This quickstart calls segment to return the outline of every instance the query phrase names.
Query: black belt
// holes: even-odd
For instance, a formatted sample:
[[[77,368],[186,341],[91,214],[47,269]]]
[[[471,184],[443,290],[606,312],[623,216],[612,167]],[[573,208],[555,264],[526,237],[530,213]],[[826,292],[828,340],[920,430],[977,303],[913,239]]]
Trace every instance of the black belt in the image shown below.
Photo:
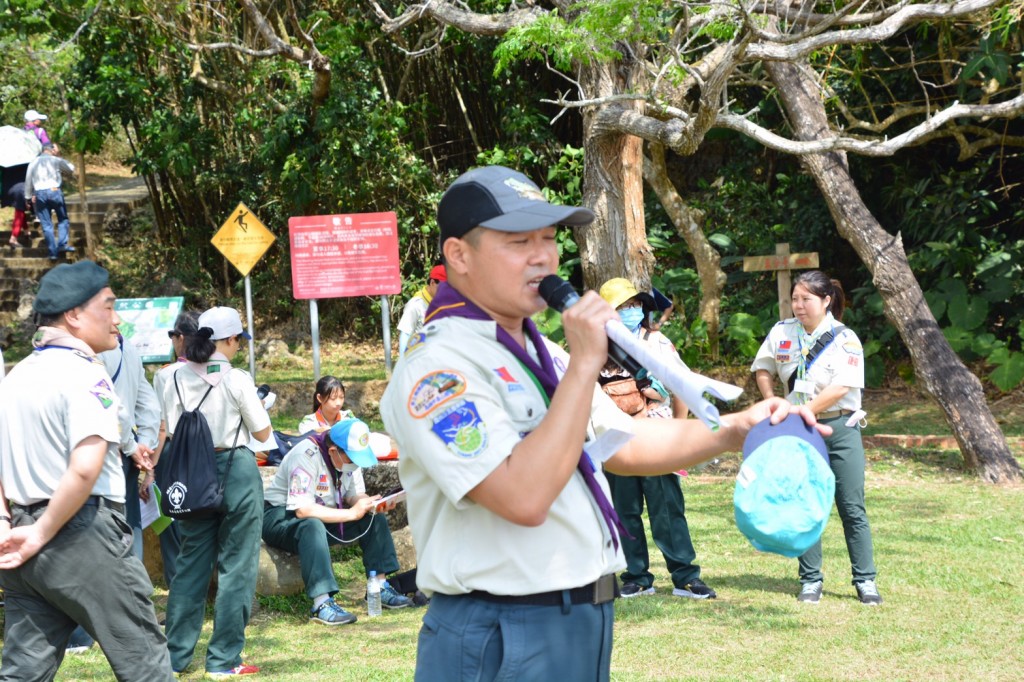
[[[614,574],[607,574],[591,584],[571,589],[524,595],[499,595],[477,590],[470,592],[465,596],[494,603],[542,606],[557,606],[563,604],[567,592],[569,602],[574,605],[590,603],[595,604],[600,604],[608,602],[620,596],[619,586]]]
[[[112,501],[104,497],[95,495],[90,495],[83,504],[83,506],[94,506],[107,508],[122,514],[124,513],[124,504]],[[27,514],[31,515],[38,511],[47,507],[51,500],[44,500],[30,505],[23,505],[11,503],[12,508]]]

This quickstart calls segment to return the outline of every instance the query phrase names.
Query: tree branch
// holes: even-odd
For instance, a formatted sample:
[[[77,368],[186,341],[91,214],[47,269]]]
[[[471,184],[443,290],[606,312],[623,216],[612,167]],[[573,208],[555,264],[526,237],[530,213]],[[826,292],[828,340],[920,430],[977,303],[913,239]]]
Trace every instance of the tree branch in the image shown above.
[[[848,45],[884,41],[906,27],[929,19],[946,20],[979,12],[1001,4],[1004,0],[957,0],[951,4],[918,4],[905,6],[878,24],[856,29],[834,31],[808,37],[791,44],[782,44],[778,41],[786,39],[781,34],[777,40],[767,44],[754,43],[749,46],[747,55],[751,60],[794,61],[804,57],[817,50],[836,45]]]
[[[868,156],[890,156],[903,148],[917,144],[941,135],[939,128],[956,118],[1009,118],[1024,112],[1024,93],[1010,100],[996,104],[982,105],[970,105],[955,103],[902,134],[883,140],[866,140],[840,135],[813,141],[795,141],[784,138],[738,115],[727,113],[718,113],[716,125],[737,131],[772,149],[793,154],[818,153],[828,151],[846,151]]]

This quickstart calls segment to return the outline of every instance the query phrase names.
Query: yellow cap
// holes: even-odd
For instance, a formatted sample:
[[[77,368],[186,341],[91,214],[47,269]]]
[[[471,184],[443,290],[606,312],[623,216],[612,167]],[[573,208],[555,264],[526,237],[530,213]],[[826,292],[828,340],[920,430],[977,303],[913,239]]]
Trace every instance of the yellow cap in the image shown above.
[[[628,280],[624,278],[614,278],[605,282],[600,288],[599,295],[610,304],[613,308],[617,308],[632,298],[639,295],[639,293],[633,284]]]

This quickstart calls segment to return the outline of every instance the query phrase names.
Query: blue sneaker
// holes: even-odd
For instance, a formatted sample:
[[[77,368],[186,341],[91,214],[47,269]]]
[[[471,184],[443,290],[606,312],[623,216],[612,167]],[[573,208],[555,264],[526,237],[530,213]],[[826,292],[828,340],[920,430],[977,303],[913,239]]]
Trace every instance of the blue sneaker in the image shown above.
[[[395,591],[386,580],[381,583],[381,603],[384,608],[389,609],[398,609],[408,607],[413,603],[411,599]]]
[[[333,600],[329,599],[316,608],[312,609],[311,613],[310,622],[314,622],[330,626],[335,626],[353,623],[357,621],[357,617],[353,614],[348,612],[342,608]]]

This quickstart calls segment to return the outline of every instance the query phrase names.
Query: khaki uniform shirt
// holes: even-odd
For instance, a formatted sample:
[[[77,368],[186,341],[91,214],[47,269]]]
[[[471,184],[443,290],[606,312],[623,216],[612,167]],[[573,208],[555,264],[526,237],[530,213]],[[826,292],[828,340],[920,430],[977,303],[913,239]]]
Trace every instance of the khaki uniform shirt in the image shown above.
[[[361,470],[340,474],[341,486],[340,496],[335,488],[333,474],[328,468],[316,443],[309,439],[303,439],[285,455],[264,495],[265,501],[275,506],[285,506],[289,512],[314,504],[332,508],[344,508],[342,502],[366,492]]]
[[[848,328],[835,336],[833,340],[817,357],[803,377],[814,384],[814,393],[805,396],[799,395],[795,390],[787,395],[787,399],[794,403],[809,402],[825,388],[831,385],[847,386],[850,390],[827,411],[838,409],[855,411],[861,408],[861,395],[864,384],[864,356],[862,346],[856,334]],[[775,324],[761,346],[751,366],[751,372],[763,369],[780,378],[787,391],[790,376],[797,371],[802,351],[808,349],[802,339],[803,327],[795,317]],[[815,331],[816,336],[839,324],[829,313]]]
[[[461,594],[476,590],[505,595],[520,595],[579,587],[626,566],[622,554],[613,547],[609,531],[580,473],[575,472],[551,507],[545,522],[535,528],[517,525],[472,502],[466,495],[507,458],[516,444],[539,425],[547,410],[543,391],[512,353],[496,340],[496,323],[447,317],[427,324],[398,364],[381,403],[381,414],[389,432],[399,443],[399,474],[407,493],[408,514],[418,559],[417,585],[426,593]],[[633,421],[617,408],[595,385],[588,440],[612,426],[631,433]],[[569,357],[553,343],[546,342],[561,376]],[[607,495],[607,482],[598,464],[595,476]]]
[[[257,394],[255,385],[249,373],[233,367],[212,390],[203,403],[200,410],[208,422],[215,448],[219,449],[243,446],[250,442],[250,433],[270,426],[271,421]],[[166,422],[168,435],[172,435],[182,412],[186,410],[194,410],[210,385],[183,362],[175,367],[184,407],[176,394],[174,373],[164,377],[160,398],[163,418]],[[243,423],[239,432],[240,418]]]
[[[79,350],[50,347],[35,352],[16,366],[0,385],[0,482],[9,501],[24,506],[51,499],[69,464],[71,451],[87,437],[98,436],[109,443],[101,471],[91,493],[122,504],[125,499],[125,481],[119,452],[118,399],[102,361]]]

